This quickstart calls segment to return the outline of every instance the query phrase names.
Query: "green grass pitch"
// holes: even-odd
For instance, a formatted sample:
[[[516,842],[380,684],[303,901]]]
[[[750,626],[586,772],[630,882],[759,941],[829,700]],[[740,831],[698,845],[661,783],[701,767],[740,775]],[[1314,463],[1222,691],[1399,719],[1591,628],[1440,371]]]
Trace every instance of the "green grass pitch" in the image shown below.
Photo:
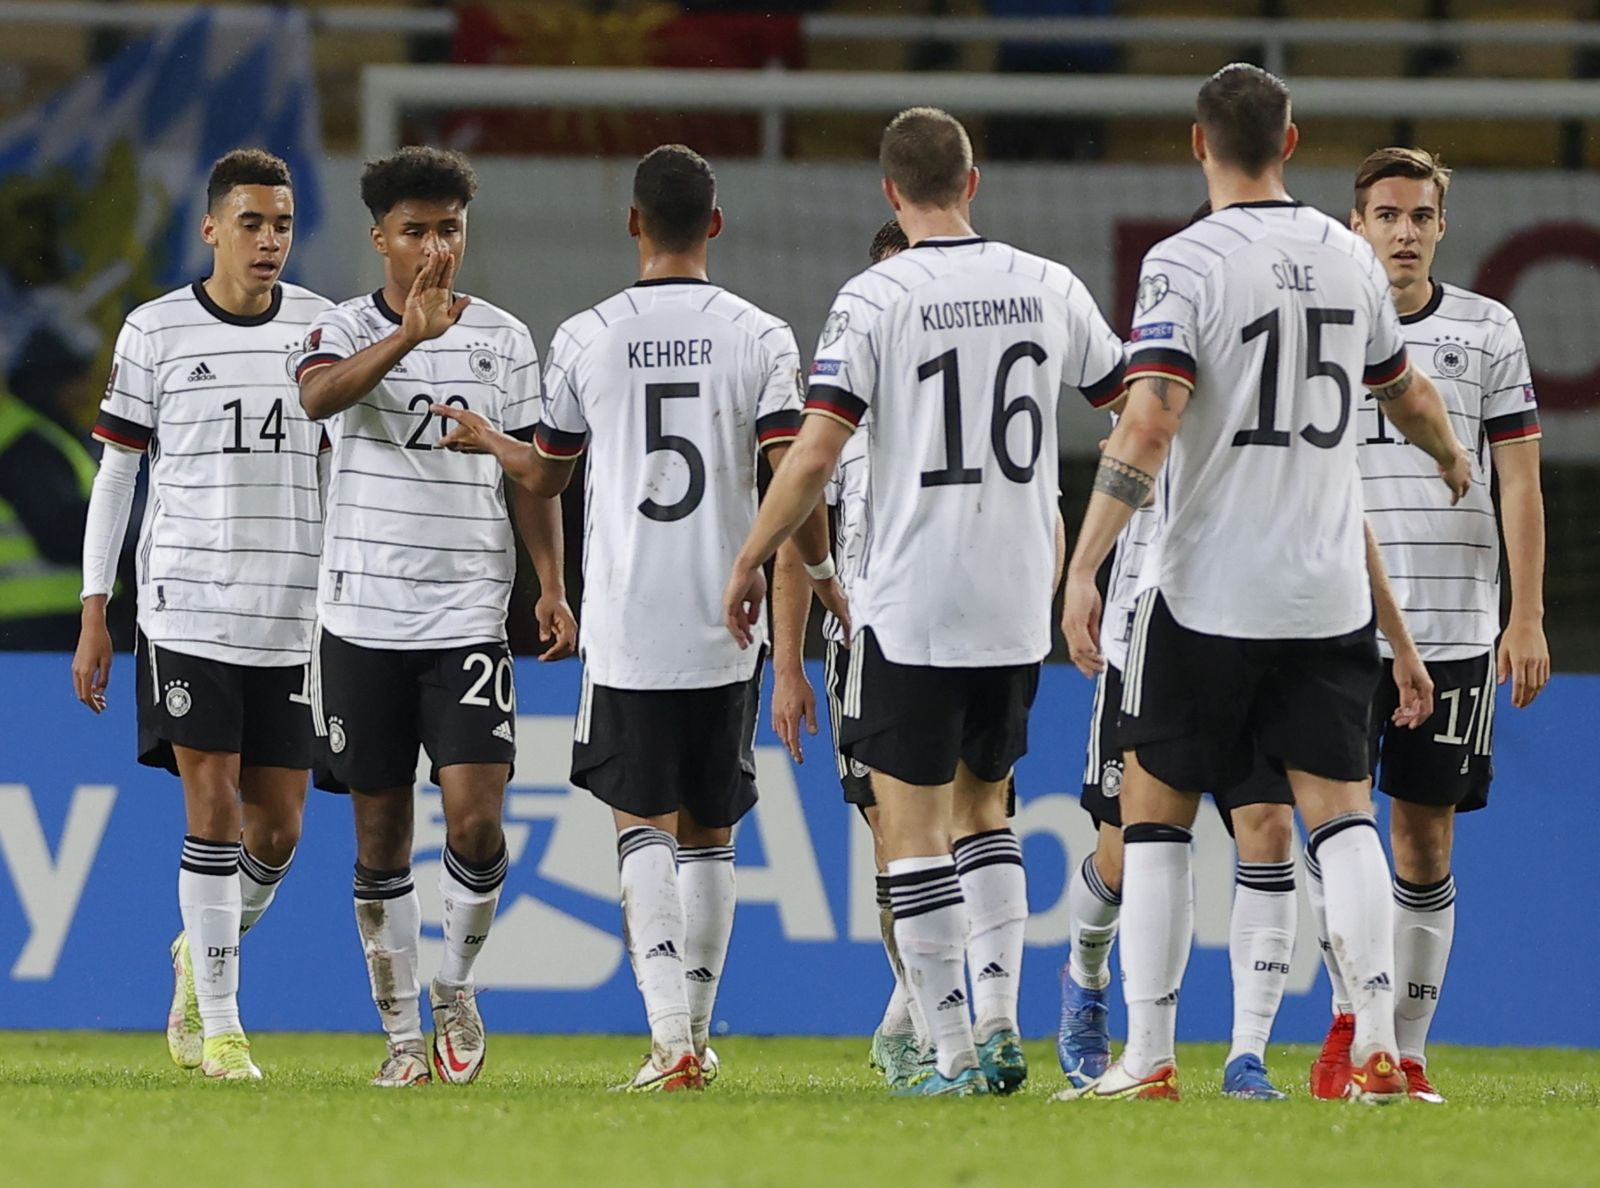
[[[1440,1047],[1431,1064],[1450,1105],[1376,1108],[1310,1101],[1302,1091],[1282,1104],[1232,1102],[1217,1093],[1221,1046],[1187,1046],[1181,1053],[1183,1103],[1058,1104],[1047,1100],[1061,1082],[1049,1044],[1028,1045],[1035,1076],[1021,1096],[1003,1100],[890,1100],[866,1065],[863,1040],[729,1038],[722,1043],[723,1077],[705,1095],[638,1098],[606,1092],[634,1068],[643,1046],[637,1038],[491,1036],[490,1061],[477,1085],[383,1092],[365,1085],[382,1051],[377,1037],[261,1034],[254,1053],[269,1078],[261,1085],[213,1084],[171,1066],[159,1034],[0,1033],[0,1183],[29,1187],[218,1185],[222,1188],[307,1188],[400,1185],[741,1185],[864,1185],[892,1188],[946,1185],[1277,1184],[1575,1184],[1600,1182],[1595,1120],[1600,1101],[1600,1053]],[[1313,1052],[1305,1048],[1275,1048],[1268,1056],[1280,1083],[1299,1086]]]

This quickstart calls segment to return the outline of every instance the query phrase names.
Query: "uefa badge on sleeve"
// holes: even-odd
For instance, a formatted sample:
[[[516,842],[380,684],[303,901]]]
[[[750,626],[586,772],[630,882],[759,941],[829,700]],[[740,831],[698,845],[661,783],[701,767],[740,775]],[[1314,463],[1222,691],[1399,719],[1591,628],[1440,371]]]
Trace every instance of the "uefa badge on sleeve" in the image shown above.
[[[821,334],[821,346],[826,347],[830,346],[841,338],[848,328],[849,324],[849,313],[841,310],[835,310],[829,314],[823,326]]]

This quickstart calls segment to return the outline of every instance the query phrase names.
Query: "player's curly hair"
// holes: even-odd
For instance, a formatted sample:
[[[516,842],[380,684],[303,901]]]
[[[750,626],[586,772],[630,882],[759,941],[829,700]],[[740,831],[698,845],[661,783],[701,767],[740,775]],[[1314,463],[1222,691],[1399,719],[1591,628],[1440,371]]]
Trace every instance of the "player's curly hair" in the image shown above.
[[[875,264],[906,249],[910,246],[907,236],[896,219],[890,219],[881,226],[874,236],[869,249],[870,260]]]
[[[400,202],[410,199],[439,202],[455,202],[464,208],[472,201],[477,189],[477,179],[473,168],[464,156],[454,151],[422,146],[406,146],[385,157],[366,162],[360,180],[361,197],[376,223]]]
[[[696,151],[682,144],[665,144],[654,149],[638,162],[631,197],[644,231],[657,245],[669,251],[691,250],[708,232],[716,205],[716,181],[714,172],[708,161]]]
[[[1355,183],[1355,205],[1358,212],[1365,212],[1368,190],[1379,181],[1390,178],[1405,178],[1419,180],[1431,180],[1435,183],[1440,213],[1444,211],[1446,196],[1453,171],[1444,164],[1440,155],[1417,147],[1392,146],[1377,150],[1369,155],[1358,168]]]
[[[291,172],[286,162],[278,156],[259,148],[239,148],[226,153],[214,162],[207,184],[207,210],[214,209],[217,202],[236,187],[245,185],[292,186]]]

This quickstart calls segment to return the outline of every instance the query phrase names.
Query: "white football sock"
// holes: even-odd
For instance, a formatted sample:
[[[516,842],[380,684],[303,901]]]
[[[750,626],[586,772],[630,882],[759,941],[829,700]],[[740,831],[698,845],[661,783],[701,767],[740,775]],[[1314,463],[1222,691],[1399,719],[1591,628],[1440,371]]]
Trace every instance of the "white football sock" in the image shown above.
[[[914,1034],[920,1048],[925,1048],[928,1041],[928,1031],[919,1004],[907,987],[904,968],[895,937],[893,913],[887,875],[876,875],[876,893],[879,912],[880,932],[887,959],[895,979],[895,984],[878,1029],[889,1035]]]
[[[949,1078],[978,1065],[965,985],[964,968],[967,925],[960,880],[950,856],[928,856],[893,860],[888,863],[888,880],[895,917],[895,934],[910,993],[919,1001],[934,1044],[938,1071]]]
[[[678,883],[676,839],[664,830],[636,825],[618,834],[619,874],[624,927],[637,985],[643,999],[652,1035],[652,1056],[657,1067],[669,1068],[693,1047],[683,956],[687,944],[684,908]]]
[[[1278,863],[1237,863],[1236,886],[1230,921],[1230,953],[1234,1005],[1232,1043],[1226,1062],[1249,1053],[1263,1060],[1272,1028],[1281,1004],[1293,952],[1297,920],[1293,861]]]
[[[1026,881],[1020,842],[1013,831],[1008,828],[977,833],[954,841],[952,852],[965,903],[969,930],[967,952],[973,996],[974,1038],[979,1044],[987,1041],[999,1030],[1018,1030],[1018,1002],[1025,930],[1028,915]]]
[[[280,866],[271,866],[251,855],[248,849],[241,846],[239,861],[239,879],[241,894],[241,936],[246,933],[260,920],[272,903],[277,891],[293,860],[293,852]]]
[[[469,863],[447,844],[439,878],[443,909],[443,930],[445,949],[438,977],[438,981],[451,988],[466,988],[473,984],[472,969],[490,930],[508,865],[508,856],[503,843],[495,856],[480,864]]]
[[[1353,1012],[1343,975],[1329,940],[1326,907],[1326,897],[1319,864],[1309,851],[1305,855],[1305,863],[1308,876],[1307,888],[1308,898],[1317,932],[1319,952],[1330,980],[1331,1008],[1334,1015],[1347,1015]]]
[[[1124,828],[1124,867],[1121,941],[1124,994],[1128,1010],[1128,1040],[1120,1063],[1134,1077],[1144,1077],[1175,1061],[1175,1035],[1178,993],[1192,943],[1194,916],[1190,831],[1176,826],[1142,823]]]
[[[241,908],[238,866],[240,845],[237,841],[217,842],[186,835],[183,846],[178,883],[179,906],[189,944],[196,994],[205,1038],[242,1031],[237,1000],[239,981],[239,949]]]
[[[372,995],[384,1029],[391,1042],[414,1041],[422,1039],[419,999],[420,989],[417,970],[421,925],[421,909],[409,866],[395,871],[376,871],[356,863],[354,885],[355,911],[369,976]]]
[[[733,845],[679,848],[678,855],[678,879],[684,914],[686,941],[684,955],[687,999],[690,1011],[691,1033],[696,1052],[703,1054],[708,1038],[714,1007],[727,956],[736,906],[736,878]]]
[[[1073,980],[1086,989],[1104,989],[1110,982],[1109,962],[1118,927],[1121,909],[1121,895],[1106,884],[1096,867],[1092,851],[1074,873],[1067,894],[1070,922],[1069,968]]]
[[[1308,846],[1323,874],[1330,945],[1339,957],[1356,1024],[1351,1060],[1358,1066],[1379,1050],[1395,1056],[1394,912],[1390,874],[1372,815],[1348,812],[1311,831]]]
[[[1450,874],[1433,884],[1416,884],[1395,878],[1396,926],[1395,933],[1396,991],[1396,1035],[1399,1057],[1426,1064],[1426,1039],[1437,1007],[1453,941],[1455,926],[1455,883]]]

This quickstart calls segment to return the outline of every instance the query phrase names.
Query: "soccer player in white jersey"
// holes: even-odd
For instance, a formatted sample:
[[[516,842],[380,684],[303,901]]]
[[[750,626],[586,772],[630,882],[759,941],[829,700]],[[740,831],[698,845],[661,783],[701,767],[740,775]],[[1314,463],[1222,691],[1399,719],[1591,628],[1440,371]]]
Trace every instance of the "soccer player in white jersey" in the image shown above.
[[[1485,807],[1491,779],[1495,683],[1513,680],[1512,705],[1529,706],[1548,680],[1550,661],[1542,625],[1544,537],[1538,414],[1526,349],[1515,317],[1502,303],[1431,278],[1431,264],[1445,229],[1449,171],[1430,152],[1397,146],[1372,153],[1357,171],[1351,226],[1369,241],[1384,266],[1412,359],[1438,386],[1460,437],[1477,445],[1479,478],[1458,505],[1451,506],[1431,480],[1429,459],[1389,425],[1380,405],[1371,401],[1357,415],[1365,505],[1439,693],[1438,710],[1417,734],[1386,729],[1382,695],[1373,713],[1373,755],[1382,762],[1378,785],[1392,799],[1391,844],[1395,867],[1396,1026],[1400,1060],[1414,1100],[1442,1102],[1427,1076],[1425,1046],[1448,961],[1456,920],[1451,854],[1456,813]],[[1310,1080],[1314,1096],[1340,1097],[1348,1078],[1351,1023],[1346,992],[1334,961],[1327,960],[1334,987],[1334,1022]],[[1491,474],[1499,490],[1498,526],[1505,539],[1511,585],[1510,616],[1503,635],[1499,635],[1499,543]],[[1313,905],[1320,908],[1319,884],[1312,870]],[[1391,655],[1390,640],[1379,637],[1384,657]]]
[[[974,234],[969,209],[979,181],[964,128],[945,112],[915,107],[892,120],[879,147],[886,195],[912,246],[844,284],[824,325],[812,370],[806,421],[733,568],[724,602],[731,629],[748,641],[765,587],[760,566],[812,511],[847,441],[868,413],[868,527],[860,572],[851,590],[854,627],[840,738],[845,755],[872,770],[900,955],[934,1040],[936,1059],[898,1092],[969,1095],[1018,1089],[1027,1075],[1015,1019],[1027,902],[1021,848],[1005,817],[1010,770],[1026,750],[1028,713],[1049,642],[1058,463],[1056,406],[1063,383],[1107,404],[1122,390],[1121,344],[1068,268]],[[969,1011],[963,957],[972,961],[976,1026]]]
[[[732,828],[757,801],[752,750],[760,683],[760,658],[737,647],[722,627],[716,589],[755,517],[757,453],[778,464],[800,425],[799,351],[788,324],[708,280],[708,244],[723,228],[713,172],[703,157],[682,145],[664,145],[647,154],[637,165],[627,228],[639,245],[640,279],[629,288],[566,321],[556,332],[547,369],[545,407],[531,447],[494,430],[479,416],[442,407],[439,412],[459,422],[445,445],[492,452],[515,480],[547,496],[565,489],[579,454],[587,449],[583,630],[584,681],[576,723],[572,778],[613,810],[625,935],[652,1033],[652,1050],[625,1088],[635,1092],[698,1090],[717,1068],[706,1041],[736,905]],[[821,508],[812,518],[808,553],[819,565],[827,558],[826,519]],[[831,602],[838,607],[837,582],[826,581]]]
[[[1174,1038],[1179,985],[1193,936],[1190,834],[1201,789],[1227,786],[1247,775],[1257,749],[1287,773],[1326,883],[1330,934],[1355,1003],[1352,1095],[1368,1103],[1405,1100],[1406,1084],[1395,1057],[1392,913],[1387,866],[1370,808],[1366,730],[1379,671],[1353,426],[1356,382],[1370,386],[1397,425],[1428,452],[1457,497],[1470,485],[1471,467],[1430,381],[1412,371],[1381,267],[1367,244],[1341,225],[1290,199],[1282,169],[1298,140],[1284,83],[1257,67],[1235,64],[1218,71],[1199,91],[1192,147],[1205,173],[1213,214],[1151,249],[1142,266],[1126,407],[1106,446],[1069,572],[1063,622],[1074,662],[1087,673],[1103,670],[1095,573],[1124,526],[1159,484],[1162,526],[1145,560],[1124,682],[1121,731],[1125,751],[1122,946],[1130,1038],[1121,1059],[1080,1094],[1098,1099],[1178,1096]]]
[[[326,422],[334,451],[318,597],[318,644],[313,670],[313,714],[333,784],[352,792],[356,835],[355,906],[372,988],[390,1048],[374,1084],[401,1088],[431,1079],[419,1008],[420,907],[411,874],[414,781],[420,744],[442,791],[447,836],[440,878],[445,956],[429,990],[434,1023],[433,1068],[445,1082],[469,1083],[481,1070],[486,1041],[475,999],[473,966],[488,933],[507,868],[502,821],[503,795],[515,754],[515,690],[504,619],[517,561],[503,478],[491,459],[459,456],[436,448],[447,425],[430,410],[434,403],[478,411],[497,426],[528,439],[537,419],[540,392],[536,350],[526,325],[492,304],[455,293],[453,280],[466,248],[467,210],[477,184],[471,167],[457,154],[412,146],[365,166],[360,193],[373,218],[372,243],[385,262],[383,288],[330,309],[312,326],[298,371],[301,401],[309,415]],[[548,659],[570,653],[576,629],[564,600],[559,510],[555,503],[512,487],[511,507],[538,574],[541,592],[536,611]]]
[[[82,630],[72,672],[76,693],[96,714],[103,710],[113,656],[105,616],[142,458],[150,458],[150,487],[138,556],[138,634],[136,676],[139,761],[180,776],[187,820],[177,889],[184,928],[171,947],[176,986],[166,1034],[173,1061],[220,1079],[258,1079],[237,1007],[240,937],[267,911],[297,846],[314,745],[306,693],[322,515],[317,466],[321,432],[300,410],[292,376],[306,326],[331,303],[310,291],[279,281],[294,238],[294,202],[291,176],[284,161],[260,150],[236,150],[220,158],[211,170],[200,234],[213,249],[212,275],[134,309],[122,327],[94,435],[105,445],[85,527]]]

